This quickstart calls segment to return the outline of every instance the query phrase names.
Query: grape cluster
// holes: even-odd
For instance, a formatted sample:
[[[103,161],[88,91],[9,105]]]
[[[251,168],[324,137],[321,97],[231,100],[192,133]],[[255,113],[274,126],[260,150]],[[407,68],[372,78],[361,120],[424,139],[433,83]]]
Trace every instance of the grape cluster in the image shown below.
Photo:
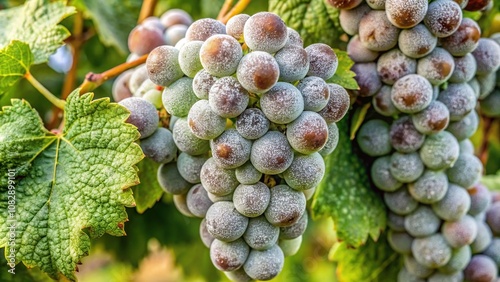
[[[490,38],[482,38],[480,42],[481,48],[474,51],[484,62],[484,66],[481,71],[476,74],[475,80],[477,81],[476,85],[479,89],[480,108],[482,115],[493,118],[500,118],[500,69],[495,72],[493,67],[500,59],[500,55],[494,51],[498,49],[493,42],[500,47],[500,33],[495,33],[490,36]]]
[[[187,30],[185,37],[174,46],[160,45],[150,52],[143,71],[147,78],[143,81],[161,93],[161,103],[149,103],[146,95],[124,99],[120,103],[132,111],[128,122],[137,126],[141,135],[140,144],[145,155],[161,164],[157,173],[158,182],[166,192],[172,194],[175,206],[184,216],[201,218],[200,237],[209,249],[213,265],[234,281],[269,280],[281,273],[285,257],[295,254],[299,250],[308,219],[306,203],[325,174],[325,164],[323,158],[335,150],[338,140],[337,122],[345,115],[350,105],[350,99],[346,90],[339,85],[325,82],[335,74],[338,64],[337,56],[330,46],[319,43],[304,47],[300,34],[287,26],[279,16],[268,12],[261,12],[251,16],[244,14],[233,16],[226,25],[216,20],[207,18],[194,21]],[[158,127],[157,108],[166,111],[167,115],[162,121],[168,128]]]
[[[481,30],[476,22],[463,16],[462,9],[470,10],[479,9],[477,1],[427,0],[402,1],[398,0],[368,1],[328,1],[341,8],[340,19],[341,26],[351,37],[347,47],[348,54],[355,62],[353,69],[360,88],[355,94],[362,100],[370,99],[375,111],[370,119],[361,126],[357,135],[357,142],[361,150],[374,159],[371,169],[371,178],[375,186],[383,192],[383,198],[388,210],[388,241],[395,251],[404,255],[405,264],[399,274],[398,281],[463,281],[491,281],[497,277],[497,266],[483,270],[480,265],[486,260],[481,254],[490,243],[492,233],[482,219],[488,210],[489,200],[479,199],[476,190],[484,166],[474,154],[472,144],[469,139],[478,127],[477,98],[482,99],[488,90],[485,81],[495,81],[495,73],[500,66],[500,49],[492,39],[480,38]],[[490,278],[479,280],[484,271]],[[492,1],[482,1],[486,7]],[[349,7],[340,7],[341,2]]]

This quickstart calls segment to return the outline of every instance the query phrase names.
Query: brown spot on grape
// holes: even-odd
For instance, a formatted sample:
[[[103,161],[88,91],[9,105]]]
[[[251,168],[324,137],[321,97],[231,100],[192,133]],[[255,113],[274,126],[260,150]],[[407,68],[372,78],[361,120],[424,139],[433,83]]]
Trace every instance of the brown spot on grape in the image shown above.
[[[282,165],[281,164],[285,163],[286,159],[284,157],[280,156],[279,156],[274,160],[276,160],[276,164]]]
[[[436,70],[437,70],[441,77],[446,77],[451,73],[452,69],[452,65],[444,61],[433,61],[433,64]]]
[[[428,46],[421,46],[419,49],[418,47],[417,54],[421,55],[426,54],[429,50],[430,47]]]
[[[307,147],[313,150],[319,149],[320,148],[326,143],[328,135],[328,131],[320,131],[318,132],[314,130],[308,130],[304,135],[303,139],[306,141]]]
[[[406,95],[403,97],[402,98],[402,102],[403,102],[405,106],[410,107],[417,103],[419,94],[414,93],[410,93],[412,94]]]
[[[230,158],[233,152],[232,148],[226,144],[218,144],[216,150],[216,155],[221,158],[226,159]]]
[[[261,89],[266,89],[272,87],[274,84],[278,75],[275,69],[271,66],[265,65],[255,72],[254,75],[253,79],[256,86]]]

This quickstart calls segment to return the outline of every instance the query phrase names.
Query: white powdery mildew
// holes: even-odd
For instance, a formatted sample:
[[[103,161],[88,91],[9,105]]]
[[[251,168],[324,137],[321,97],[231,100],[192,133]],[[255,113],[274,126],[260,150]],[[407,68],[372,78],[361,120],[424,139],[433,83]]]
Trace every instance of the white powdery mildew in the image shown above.
[[[388,192],[384,193],[384,201],[388,208],[393,212],[399,215],[406,215],[410,213],[418,207],[418,203],[411,195],[408,191],[407,186],[404,186],[394,192]]]
[[[216,162],[213,158],[209,158],[202,167],[200,174],[201,183],[208,192],[213,194],[217,196],[224,196],[232,193],[239,184],[236,178],[234,169],[225,169],[218,166]]]
[[[358,36],[357,34],[351,38],[347,46],[347,52],[349,56],[354,62],[359,63],[366,63],[371,62],[376,60],[379,55],[379,52],[370,50],[363,45],[359,38],[359,34]]]
[[[231,75],[235,73],[243,53],[242,49],[238,41],[229,35],[218,34],[210,37],[204,42],[200,50],[199,54],[201,62],[206,71],[213,75],[218,77]]]
[[[189,111],[188,116],[188,124],[190,128],[194,135],[201,139],[209,140],[214,138],[220,135],[224,131],[226,124],[226,119],[221,117],[214,112],[212,110],[207,100],[199,100],[193,105]]]
[[[400,152],[407,153],[413,152],[419,149],[422,145],[426,137],[418,131],[415,126],[410,116],[402,116],[402,117],[393,122],[391,126],[389,134],[390,136],[391,144],[396,150]]]
[[[189,211],[194,215],[201,218],[205,217],[206,214],[212,203],[208,197],[207,192],[201,184],[196,184],[191,188],[187,194],[186,199],[187,206]]]
[[[226,34],[227,34],[233,37],[237,40],[239,41],[243,39],[243,34],[244,26],[246,22],[250,17],[249,15],[245,14],[239,14],[229,19],[229,20],[226,24]]]
[[[261,182],[257,182],[256,184],[247,185],[241,184],[236,188],[233,194],[233,200],[235,208],[243,215],[249,217],[256,217],[262,215],[265,211],[269,204],[271,196],[269,188],[265,184]]]
[[[266,12],[259,12],[250,17],[246,22],[244,26],[244,36],[245,42],[251,50],[262,51],[270,53],[274,53],[282,48],[286,43],[288,39],[288,32],[287,27],[283,20],[278,16],[272,13]]]
[[[193,184],[200,183],[200,172],[203,165],[208,158],[208,157],[203,155],[199,156],[192,156],[188,154],[183,152],[178,156],[177,161],[177,167],[179,172],[184,179],[189,182]]]
[[[339,138],[339,132],[338,127],[335,123],[332,123],[328,124],[328,137],[327,141],[324,146],[320,151],[318,151],[321,156],[325,157],[333,152],[336,148],[338,144]]]
[[[472,136],[476,131],[478,127],[479,123],[479,117],[478,113],[474,110],[473,110],[459,121],[451,122],[446,129],[448,131],[452,133],[459,141],[463,141]],[[487,101],[483,103],[489,103]]]
[[[431,134],[436,133],[443,130],[448,127],[449,121],[449,112],[448,108],[444,104],[439,101],[432,101],[428,107],[422,111],[412,115],[412,120],[415,127],[418,131],[424,134]]]
[[[414,181],[418,179],[422,174],[425,168],[423,163],[419,156],[419,154],[415,152],[407,154],[396,152],[391,155],[391,163],[390,170],[393,177],[399,181],[405,183],[409,183]]]
[[[209,18],[205,18],[196,21],[192,23],[186,32],[186,36],[185,38],[189,41],[199,40],[200,41],[204,41],[213,35],[218,34],[226,34],[226,28],[224,24],[216,20]]]
[[[251,141],[244,138],[234,129],[228,129],[216,138],[210,141],[210,144],[213,158],[220,167],[228,169],[232,168],[236,168],[242,165],[249,160],[252,145]]]
[[[139,97],[141,95],[138,95],[137,91],[140,87],[148,78],[148,71],[145,63],[133,69],[132,73],[128,82],[128,87],[134,96],[138,96]]]
[[[438,97],[438,101],[440,101],[445,104],[448,109],[450,113],[450,121],[456,121],[460,120],[464,117],[474,109],[476,104],[476,97],[472,88],[466,83],[449,83],[447,89],[441,91]]]
[[[188,77],[182,77],[173,83],[168,87],[165,88],[162,94],[162,102],[167,112],[171,115],[182,117],[188,115],[190,109],[193,105],[198,100],[192,89],[192,79]]]
[[[288,27],[287,26],[288,34],[288,39],[285,45],[286,48],[286,46],[295,45],[303,48],[304,42],[303,44],[303,40],[300,35],[295,29]]]
[[[469,189],[475,184],[479,181],[482,174],[483,167],[481,161],[477,157],[472,154],[460,154],[459,158],[458,158],[453,167],[448,170],[447,174],[450,181],[465,188],[465,189]]]
[[[384,51],[392,49],[397,43],[400,30],[389,21],[385,12],[385,11],[372,10],[363,16],[359,24],[359,33],[360,39],[364,46],[371,50],[376,51]]]
[[[367,63],[356,63],[352,66],[351,70],[356,74],[355,79],[357,82],[360,90],[354,90],[355,94],[362,97],[368,97],[374,95],[382,87],[382,83],[379,76],[377,72],[377,66],[375,62],[371,62]]]
[[[411,235],[415,237],[429,236],[437,232],[441,224],[440,218],[435,214],[431,208],[425,205],[420,205],[417,209],[410,214],[405,217],[405,228],[407,232]]]
[[[409,29],[405,29],[400,32],[398,42],[399,49],[407,56],[415,59],[423,57],[433,51],[437,44],[438,38],[432,34],[424,24],[419,24],[414,27]]]
[[[294,156],[293,151],[284,135],[277,131],[269,131],[263,136],[255,141],[253,144],[250,158],[253,166],[262,173],[267,174],[278,174],[283,172],[291,165]]]
[[[250,92],[260,94],[265,92],[272,88],[278,80],[279,76],[279,66],[273,56],[265,52],[259,51],[253,51],[244,56],[240,61],[237,70],[237,79],[243,86],[246,89]]]
[[[224,77],[219,79],[214,83],[209,91],[208,101],[212,110],[220,116],[226,118],[234,118],[241,114],[246,108],[249,102],[249,94],[238,81],[235,77]]]
[[[280,74],[279,81],[293,82],[301,79],[305,77],[309,69],[309,58],[307,53],[304,48],[296,45],[287,45],[281,49],[276,53],[274,57],[279,65]]]
[[[379,90],[373,97],[372,103],[374,107],[375,110],[380,114],[384,116],[388,116],[391,117],[399,113],[399,111],[393,104],[391,100],[391,96],[392,86],[384,85]]]
[[[376,159],[371,168],[371,177],[376,187],[384,191],[388,192],[392,192],[396,190],[403,185],[402,183],[395,179],[390,172],[390,156],[384,156]]]
[[[402,28],[410,28],[416,25],[422,21],[426,15],[429,7],[428,0],[386,0],[385,7],[387,16],[390,22],[397,27]]]
[[[431,84],[435,85],[439,85],[448,80],[448,79],[452,74],[454,70],[455,66],[454,60],[450,53],[443,48],[437,47],[428,55],[418,60],[417,73],[422,76],[426,78]]]
[[[310,76],[303,79],[297,84],[297,88],[301,93],[304,99],[304,110],[313,111],[317,112],[325,107],[328,103],[330,97],[330,93],[329,88],[326,82],[321,78],[313,76]]]
[[[156,109],[152,104],[145,100],[141,98],[137,97],[129,97],[119,102],[119,104],[125,107],[130,111],[130,115],[126,121],[126,122],[131,124],[137,127],[140,134],[141,139],[145,138],[153,134],[156,130],[158,126],[159,118]]]
[[[449,82],[457,83],[466,82],[470,81],[476,74],[477,65],[476,61],[474,57],[471,53],[467,53],[464,57],[454,57],[455,68],[452,74],[449,79]]]
[[[338,59],[335,53],[331,47],[325,44],[321,43],[317,43],[307,46],[305,49],[308,55],[310,64],[309,69],[306,75],[313,76],[317,76],[325,80],[330,79],[335,73],[337,69],[338,65]]]
[[[406,75],[416,73],[417,67],[417,61],[405,55],[398,49],[394,49],[385,53],[380,56],[377,62],[377,71],[382,80],[385,84],[392,85],[400,78]]]
[[[463,18],[458,28],[454,33],[447,37],[441,38],[440,41],[442,47],[449,51],[453,56],[463,56],[473,51],[477,47],[481,34],[481,30],[477,22],[469,18]]]
[[[422,203],[429,204],[436,202],[442,199],[445,195],[448,188],[448,179],[445,173],[441,171],[426,170],[424,173],[416,182],[409,184],[409,191],[412,196],[417,200]]]
[[[324,118],[327,123],[331,123],[340,121],[346,114],[350,106],[350,98],[345,88],[337,84],[332,83],[328,83],[329,93],[329,99],[327,105],[321,110],[318,113]]]
[[[372,10],[367,4],[364,3],[350,10],[342,9],[340,10],[339,21],[342,28],[346,33],[352,36],[357,35],[359,31],[359,27],[362,17]]]
[[[391,95],[392,102],[397,109],[405,113],[416,113],[426,108],[432,100],[433,90],[431,83],[423,76],[416,74],[409,74],[396,81],[392,88]]]
[[[243,237],[245,241],[252,249],[261,250],[265,250],[270,248],[277,243],[278,239],[280,235],[280,230],[278,227],[274,226],[268,222],[264,216],[260,216],[258,217],[250,219],[247,229]]]
[[[255,250],[251,250],[246,262],[243,267],[244,271],[253,279],[260,280],[269,280],[273,278],[278,275],[281,271],[283,267],[284,263],[284,255],[281,249],[278,245],[275,245],[269,249],[263,251]]]
[[[150,53],[146,61],[146,65],[148,72],[149,79],[158,85],[167,86],[183,76],[183,73],[180,67],[178,60],[179,52],[175,47],[163,45],[156,48]]]
[[[458,220],[467,214],[471,204],[471,200],[467,190],[463,187],[450,183],[447,190],[446,194],[443,199],[438,202],[433,204],[432,206],[435,212],[438,216],[444,220],[449,221],[454,221]]]
[[[296,119],[301,114],[304,109],[304,100],[300,92],[296,87],[289,83],[283,82],[278,82],[275,86],[261,96],[260,103],[261,108],[266,117],[271,121],[278,124],[286,124]]]
[[[219,240],[228,242],[233,241],[241,237],[244,233],[248,224],[248,218],[240,214],[235,208],[233,202],[227,201],[221,201],[213,204],[208,210],[206,214],[207,229],[212,236]]]
[[[190,41],[181,47],[179,51],[179,63],[180,67],[186,76],[193,78],[202,68],[199,55],[200,50],[203,44],[203,41]]]
[[[212,262],[219,270],[224,271],[232,271],[242,267],[248,256],[250,249],[248,245],[241,239],[236,240],[231,242],[226,242],[219,240],[215,239],[210,246],[210,255]]]
[[[424,22],[431,32],[438,37],[445,37],[449,36],[455,32],[458,28],[462,20],[462,11],[460,7],[457,3],[453,1],[443,0],[438,0],[429,4],[428,11],[424,18]]]
[[[301,192],[293,189],[286,185],[277,185],[271,189],[271,195],[269,205],[264,214],[267,220],[272,224],[279,227],[287,227],[293,225],[301,218],[305,211],[306,203],[305,195]]]
[[[253,140],[261,137],[268,131],[270,126],[270,122],[261,110],[257,108],[248,108],[242,113],[237,118],[235,126],[238,132],[245,138]]]
[[[435,170],[445,169],[453,166],[459,155],[459,146],[458,142],[454,136],[450,133],[446,131],[443,131],[436,134],[427,136],[427,137],[419,152],[420,152],[420,158],[427,168]]]
[[[176,121],[173,131],[173,138],[176,145],[180,151],[185,152],[192,155],[199,155],[204,153],[209,150],[209,141],[201,139],[197,137],[192,133],[190,129],[186,118],[181,118]]]
[[[212,75],[206,71],[207,70],[202,69],[194,77],[192,86],[195,94],[199,99],[203,99],[208,100],[209,92],[209,91],[215,82],[218,78],[217,77]]]
[[[480,38],[477,47],[472,53],[476,60],[477,64],[477,74],[482,75],[486,75],[493,72],[493,73],[497,71],[500,66],[500,45],[493,40],[488,38]]]
[[[301,191],[311,189],[317,186],[322,179],[325,173],[325,164],[323,159],[318,152],[308,155],[299,155],[295,156],[293,161],[290,167],[284,172],[283,176],[286,182],[291,188]]]
[[[257,170],[252,164],[250,161],[237,168],[236,169],[236,177],[238,181],[242,184],[248,184],[246,185],[258,183],[262,176],[262,173]]]
[[[287,130],[286,132],[288,141],[295,150],[303,154],[309,154],[321,150],[326,143],[328,136],[328,127],[326,121],[317,113],[309,111],[304,111],[299,117],[287,126]]]

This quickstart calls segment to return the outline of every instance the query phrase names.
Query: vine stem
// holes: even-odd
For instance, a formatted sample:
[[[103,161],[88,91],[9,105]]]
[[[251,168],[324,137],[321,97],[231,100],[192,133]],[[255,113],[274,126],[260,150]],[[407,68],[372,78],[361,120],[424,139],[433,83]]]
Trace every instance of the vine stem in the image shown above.
[[[217,20],[221,21],[223,18],[227,13],[231,7],[233,2],[233,0],[225,0],[225,1],[217,17]]]
[[[142,5],[138,19],[138,23],[140,23],[145,19],[153,15],[157,2],[157,0],[144,0]]]
[[[493,119],[488,117],[483,117],[484,124],[483,131],[482,141],[479,150],[479,157],[484,166],[486,165],[488,158],[488,149],[489,137],[493,123]]]
[[[234,16],[244,11],[249,4],[250,4],[251,0],[239,0],[229,12],[224,15],[220,21],[225,24],[226,24],[229,19]]]
[[[66,103],[65,101],[58,98],[53,94],[46,88],[37,80],[32,76],[30,72],[25,73],[25,77],[42,95],[54,105],[60,109],[64,109]]]

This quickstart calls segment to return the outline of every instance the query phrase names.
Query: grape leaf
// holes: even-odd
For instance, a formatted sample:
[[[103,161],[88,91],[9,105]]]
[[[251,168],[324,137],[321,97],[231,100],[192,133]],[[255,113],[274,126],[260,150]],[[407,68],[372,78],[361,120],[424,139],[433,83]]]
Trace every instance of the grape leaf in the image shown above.
[[[386,225],[386,212],[385,207],[380,197],[371,186],[368,177],[368,173],[362,161],[356,154],[353,149],[353,145],[349,139],[349,116],[347,116],[338,123],[339,131],[339,141],[338,146],[333,153],[325,158],[326,169],[327,173],[318,187],[313,199],[312,206],[312,212],[313,218],[318,218],[324,216],[332,217],[335,227],[338,239],[341,241],[345,241],[347,245],[357,247],[365,243],[369,235],[376,240]]]
[[[337,49],[334,49],[338,59],[339,64],[337,69],[333,77],[327,81],[338,84],[342,86],[347,89],[356,90],[360,89],[357,82],[354,78],[356,74],[350,68],[355,64],[352,60],[348,55],[346,51],[342,51]]]
[[[109,102],[109,98],[92,101],[93,93],[88,93],[80,96],[77,88],[67,99],[64,116],[64,127],[60,133],[51,133],[45,129],[37,112],[24,100],[12,99],[12,106],[5,106],[0,113],[0,223],[0,247],[6,247],[5,256],[15,255],[16,262],[22,262],[29,268],[38,266],[53,279],[65,277],[70,280],[75,280],[74,272],[77,264],[83,256],[88,254],[90,247],[90,238],[100,237],[105,233],[117,236],[125,235],[124,224],[127,220],[126,206],[135,206],[130,187],[139,183],[136,165],[143,157],[141,149],[134,141],[140,137],[136,127],[124,122],[130,113],[118,104]],[[7,209],[10,204],[15,209]],[[11,234],[10,227],[16,232]],[[7,239],[13,235],[13,241]]]
[[[349,248],[345,242],[335,244],[330,253],[330,258],[337,263],[337,278],[342,282],[376,282],[397,281],[397,275],[402,265],[402,257],[397,253],[392,250],[387,241],[384,233],[377,242],[370,239],[363,245],[356,249]]]
[[[157,172],[159,165],[150,159],[149,158],[145,158],[137,165],[139,170],[139,177],[142,182],[138,185],[132,188],[136,205],[137,212],[142,214],[146,210],[154,205],[158,201],[159,201],[164,193],[164,191],[159,184],[157,178]]]
[[[28,44],[15,40],[8,45],[4,48],[0,50],[0,62],[2,62],[0,65],[0,95],[3,94],[29,71],[29,68],[32,64],[34,59]]]

